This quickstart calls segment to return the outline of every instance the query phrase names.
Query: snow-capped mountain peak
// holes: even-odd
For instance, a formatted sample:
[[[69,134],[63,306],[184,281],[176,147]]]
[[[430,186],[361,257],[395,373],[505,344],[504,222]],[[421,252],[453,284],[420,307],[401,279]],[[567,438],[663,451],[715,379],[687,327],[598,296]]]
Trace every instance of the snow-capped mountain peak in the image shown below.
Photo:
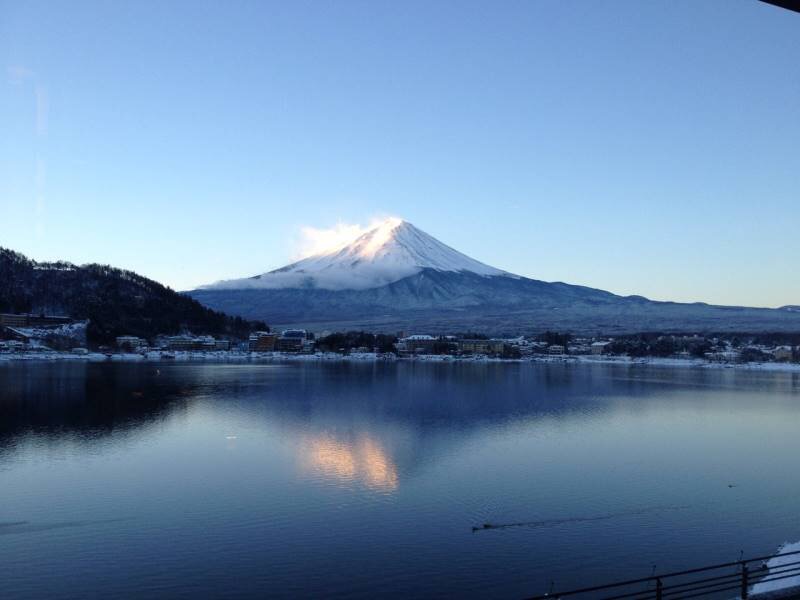
[[[353,289],[368,289],[388,284],[418,273],[424,269],[432,269],[437,271],[468,272],[484,276],[514,276],[469,257],[444,244],[405,220],[391,217],[379,223],[350,243],[327,250],[271,272],[251,278],[224,281],[209,285],[205,289],[250,289],[317,288],[334,290]]]

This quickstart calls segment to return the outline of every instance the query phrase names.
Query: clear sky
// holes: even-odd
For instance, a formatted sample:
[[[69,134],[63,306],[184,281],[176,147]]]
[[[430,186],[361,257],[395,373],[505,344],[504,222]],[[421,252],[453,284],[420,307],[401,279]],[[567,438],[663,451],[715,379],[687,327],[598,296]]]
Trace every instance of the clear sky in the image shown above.
[[[148,2],[0,2],[0,243],[35,258],[107,263],[135,270],[179,289],[278,268],[297,255],[302,228],[364,223],[383,215],[399,215],[459,250],[499,268],[540,279],[558,280],[659,299],[773,306],[800,302],[800,15],[753,0],[484,1]]]

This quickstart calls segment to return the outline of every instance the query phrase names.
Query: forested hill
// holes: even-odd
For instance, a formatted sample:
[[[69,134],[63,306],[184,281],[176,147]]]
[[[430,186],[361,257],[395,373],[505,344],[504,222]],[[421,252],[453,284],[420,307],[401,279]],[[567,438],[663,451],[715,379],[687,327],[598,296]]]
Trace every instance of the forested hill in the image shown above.
[[[0,312],[55,314],[90,320],[87,336],[92,343],[109,343],[117,336],[128,334],[149,338],[159,334],[175,334],[188,331],[192,333],[244,337],[253,329],[266,329],[265,323],[248,321],[206,308],[198,302],[159,283],[132,272],[103,265],[93,264],[78,266],[65,262],[39,263],[11,250],[0,248]]]

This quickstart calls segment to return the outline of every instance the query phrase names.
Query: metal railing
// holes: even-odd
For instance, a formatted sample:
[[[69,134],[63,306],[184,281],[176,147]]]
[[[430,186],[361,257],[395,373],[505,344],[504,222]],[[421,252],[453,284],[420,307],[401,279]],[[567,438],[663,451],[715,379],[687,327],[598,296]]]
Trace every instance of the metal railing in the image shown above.
[[[722,597],[737,597],[745,600],[753,594],[751,588],[754,584],[785,580],[794,577],[800,577],[800,551],[793,551],[669,573],[585,588],[559,592],[549,592],[543,595],[531,597],[527,600],[557,600],[562,598],[616,600],[670,600],[695,598],[713,596],[718,594]],[[768,567],[767,561],[788,556],[788,561]]]

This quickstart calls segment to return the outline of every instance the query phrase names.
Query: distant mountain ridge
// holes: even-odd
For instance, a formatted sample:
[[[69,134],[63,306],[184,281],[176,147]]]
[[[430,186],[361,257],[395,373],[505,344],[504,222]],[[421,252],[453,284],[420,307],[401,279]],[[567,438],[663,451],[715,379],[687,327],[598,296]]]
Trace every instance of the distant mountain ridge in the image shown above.
[[[77,266],[67,262],[39,263],[11,250],[0,248],[0,312],[59,314],[90,321],[87,333],[90,342],[111,343],[117,335],[131,334],[148,338],[160,334],[176,334],[184,330],[199,334],[246,336],[252,326],[264,327],[264,323],[252,324],[239,317],[231,317],[203,306],[198,302],[163,285],[133,272],[97,264]]]
[[[309,327],[313,329],[369,329],[377,331],[417,330],[432,332],[475,330],[492,332],[520,333],[549,329],[611,333],[660,330],[683,331],[800,331],[800,313],[789,307],[774,309],[715,306],[701,303],[687,304],[651,301],[641,296],[620,296],[602,290],[558,282],[551,283],[518,276],[474,260],[444,244],[405,221],[392,218],[371,229],[351,243],[255,277],[219,282],[187,293],[210,307],[250,318],[264,319],[279,325]]]

